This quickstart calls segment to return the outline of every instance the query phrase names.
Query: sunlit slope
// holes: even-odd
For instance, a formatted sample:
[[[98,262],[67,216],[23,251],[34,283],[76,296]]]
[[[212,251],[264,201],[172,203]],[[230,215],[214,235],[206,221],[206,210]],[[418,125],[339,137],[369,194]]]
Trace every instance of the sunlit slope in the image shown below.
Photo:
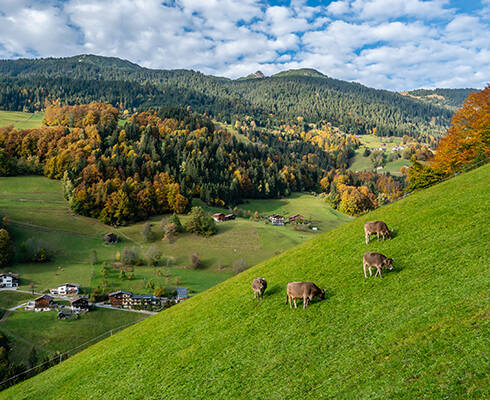
[[[490,166],[488,165],[380,209],[271,259],[185,302],[101,342],[58,366],[0,394],[1,399],[160,399],[235,398],[255,399],[360,398],[428,398],[488,398],[488,351],[489,230]],[[329,298],[322,302],[315,302],[306,309],[291,310],[285,304],[285,284],[293,280],[311,280],[328,289]],[[386,273],[384,279],[364,279],[362,271],[362,254],[368,249],[394,257],[397,271]],[[364,245],[362,226],[365,220],[383,219],[397,232],[392,241]],[[262,303],[256,307],[249,284],[254,276],[263,276],[269,281],[269,289]]]

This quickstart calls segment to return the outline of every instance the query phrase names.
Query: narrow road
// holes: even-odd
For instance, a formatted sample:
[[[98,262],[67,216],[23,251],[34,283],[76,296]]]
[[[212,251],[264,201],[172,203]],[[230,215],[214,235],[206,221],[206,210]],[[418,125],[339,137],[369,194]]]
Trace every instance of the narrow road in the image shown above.
[[[94,305],[97,307],[115,310],[132,312],[141,313],[150,315],[154,315],[158,313],[145,310],[137,310],[125,308],[120,308],[105,304],[101,303],[96,303],[92,305]]]

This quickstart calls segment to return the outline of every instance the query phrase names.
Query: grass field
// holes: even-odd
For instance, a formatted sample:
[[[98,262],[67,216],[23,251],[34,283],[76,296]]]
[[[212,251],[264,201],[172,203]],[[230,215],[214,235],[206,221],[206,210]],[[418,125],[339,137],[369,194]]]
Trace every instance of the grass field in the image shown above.
[[[18,129],[25,129],[36,128],[40,127],[44,116],[44,112],[32,113],[18,112],[4,111],[0,111],[0,127],[11,125]]]
[[[65,362],[0,394],[1,399],[112,399],[121,397],[146,399],[203,398],[304,399],[308,398],[357,399],[434,399],[449,398],[481,399],[490,397],[488,371],[489,301],[488,297],[490,254],[489,197],[490,165],[486,165],[370,213],[258,265],[188,300],[99,343]],[[327,300],[315,301],[306,309],[291,309],[284,304],[286,283],[293,280],[312,280],[327,290]],[[380,252],[395,258],[395,270],[384,274],[384,279],[374,278],[365,279],[362,272],[362,254],[367,250]],[[392,241],[364,244],[363,225],[366,220],[384,220],[396,231]],[[264,300],[257,306],[252,297],[250,282],[254,276],[265,276],[269,284]]]
[[[32,299],[37,296],[36,295],[8,290],[9,291],[0,291],[0,309],[8,309],[16,306],[26,302]],[[1,326],[0,329],[1,331]]]
[[[6,216],[11,220],[9,228],[17,245],[33,237],[43,240],[55,251],[54,261],[44,264],[17,264],[9,268],[21,276],[20,288],[27,288],[30,282],[34,282],[36,290],[45,290],[65,282],[76,282],[86,289],[97,286],[105,279],[111,288],[130,290],[141,293],[149,293],[153,290],[144,287],[150,278],[157,284],[188,287],[195,292],[203,291],[233,275],[232,264],[236,259],[244,259],[249,266],[271,257],[315,236],[313,231],[297,232],[290,226],[278,227],[241,218],[218,225],[218,234],[208,239],[189,234],[180,235],[173,245],[161,241],[162,233],[159,227],[162,217],[152,218],[156,235],[154,243],[143,243],[141,235],[143,223],[118,228],[114,231],[122,237],[122,242],[115,245],[107,245],[102,242],[102,234],[115,230],[93,219],[78,216],[71,211],[62,195],[60,182],[41,177],[10,177],[0,179],[0,215]],[[310,195],[294,194],[291,198],[280,200],[256,200],[247,202],[242,207],[266,215],[273,212],[282,212],[286,214],[301,213],[312,220],[323,232],[350,219],[333,210],[320,200]],[[101,274],[102,265],[91,266],[89,262],[90,251],[95,248],[100,262],[112,262],[117,251],[129,247],[136,248],[142,255],[149,246],[157,246],[163,254],[163,265],[167,266],[166,259],[170,258],[170,268],[135,267],[136,280],[120,280],[118,272],[112,271],[106,279]],[[190,264],[190,253],[198,252],[204,266],[197,271],[183,268]],[[206,208],[211,213],[218,209]],[[156,274],[159,269],[162,276]],[[175,278],[181,281],[175,284]]]
[[[389,155],[392,153],[392,148],[400,144],[401,144],[401,138],[397,137],[382,138],[372,135],[360,135],[361,147],[356,150],[356,154],[351,161],[350,170],[353,171],[375,171],[369,158],[363,156],[364,149],[367,147],[372,150],[380,147],[384,145],[386,148],[386,154]],[[380,172],[388,172],[393,175],[401,175],[400,168],[410,165],[410,161],[400,158],[400,159],[386,163],[383,169],[377,171]]]
[[[0,331],[4,332],[12,341],[12,349],[9,355],[10,359],[16,362],[26,362],[33,345],[40,356],[51,356],[56,352],[65,352],[79,345],[108,331],[130,323],[144,319],[149,315],[137,313],[97,308],[93,311],[81,315],[80,319],[58,320],[56,311],[44,312],[32,312],[21,310],[13,312],[4,322],[0,323]]]

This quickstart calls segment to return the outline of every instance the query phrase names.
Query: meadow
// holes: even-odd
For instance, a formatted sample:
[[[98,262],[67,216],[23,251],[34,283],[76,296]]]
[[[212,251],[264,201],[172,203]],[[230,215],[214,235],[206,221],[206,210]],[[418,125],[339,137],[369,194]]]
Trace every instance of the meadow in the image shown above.
[[[380,208],[268,260],[178,305],[145,320],[97,344],[45,372],[2,393],[1,399],[110,399],[122,397],[151,399],[170,398],[251,398],[255,399],[316,398],[423,399],[446,398],[484,399],[490,396],[488,381],[488,302],[490,228],[488,224],[490,164]],[[284,303],[286,283],[295,280],[311,280],[327,290],[325,301],[314,300],[306,309],[291,309]],[[384,273],[384,278],[363,278],[361,257],[366,250],[380,252],[394,258],[394,271]],[[384,220],[395,232],[392,241],[364,243],[363,224],[369,220]],[[250,283],[254,276],[265,276],[269,285],[263,300],[258,306],[253,298]]]
[[[11,350],[9,354],[10,361],[27,363],[32,346],[36,349],[39,358],[51,357],[57,352],[66,352],[106,332],[146,318],[147,314],[97,308],[92,311],[81,315],[79,319],[57,320],[57,311],[37,312],[18,310],[10,314],[6,320],[0,323],[0,330],[6,334],[11,341]]]
[[[86,292],[106,280],[110,288],[129,290],[139,293],[151,293],[152,289],[146,287],[147,281],[152,280],[155,285],[188,287],[194,292],[201,292],[233,275],[233,263],[242,258],[249,267],[311,238],[318,234],[312,231],[295,231],[291,225],[279,227],[264,223],[263,219],[258,221],[242,218],[218,224],[218,235],[206,238],[186,233],[179,235],[174,243],[162,242],[161,220],[169,217],[162,216],[152,218],[154,240],[150,243],[144,242],[141,233],[144,223],[115,228],[107,226],[96,220],[73,214],[63,196],[60,182],[42,177],[9,177],[0,179],[0,214],[8,218],[10,231],[17,245],[31,238],[36,238],[46,243],[55,253],[53,261],[46,263],[17,263],[8,269],[20,274],[20,287],[26,289],[32,281],[39,292],[65,282],[78,282]],[[351,219],[332,209],[324,202],[314,196],[305,194],[293,194],[290,198],[277,200],[251,200],[241,206],[245,211],[258,212],[263,216],[276,212],[287,215],[299,213],[312,220],[321,233]],[[149,247],[156,247],[163,253],[160,267],[134,266],[135,279],[119,279],[119,271],[112,269],[105,278],[102,274],[102,263],[114,263],[116,253],[126,248],[133,248],[141,255],[145,254]],[[121,242],[111,245],[103,243],[102,235],[112,230],[121,238]],[[196,270],[189,270],[190,254],[198,252],[202,266]],[[98,262],[95,266],[89,262],[91,250],[96,250]],[[196,202],[209,212],[226,211],[207,207],[202,202]],[[181,216],[184,224],[188,216]]]
[[[364,157],[363,154],[365,148],[374,149],[380,148],[384,145],[386,148],[386,154],[389,155],[392,153],[392,148],[401,144],[401,137],[395,137],[383,138],[372,135],[360,135],[361,147],[355,151],[355,155],[351,161],[351,164],[349,170],[354,171],[375,171],[369,158],[370,157]],[[384,173],[388,172],[393,175],[400,176],[402,175],[400,171],[402,167],[409,166],[411,161],[400,158],[400,159],[392,161],[386,163],[384,167],[376,172]]]
[[[28,129],[37,128],[41,126],[42,121],[44,117],[44,112],[31,113],[21,112],[4,111],[0,111],[0,127],[5,126],[11,125],[18,129]]]

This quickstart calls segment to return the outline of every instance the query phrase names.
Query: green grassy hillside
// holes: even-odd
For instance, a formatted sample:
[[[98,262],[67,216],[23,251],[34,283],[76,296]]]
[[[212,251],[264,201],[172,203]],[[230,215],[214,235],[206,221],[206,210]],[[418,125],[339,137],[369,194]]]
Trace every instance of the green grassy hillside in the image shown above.
[[[30,129],[37,128],[41,127],[44,116],[44,112],[31,113],[23,112],[0,111],[0,127],[7,126],[11,125],[18,129]]]
[[[219,398],[283,399],[330,398],[341,399],[488,398],[488,305],[490,228],[488,224],[490,164],[375,211],[294,248],[234,277],[219,285],[99,343],[61,364],[0,394],[2,399],[162,399]],[[284,304],[286,283],[293,280],[312,280],[328,290],[328,298],[322,302],[314,302],[305,310],[300,308],[291,310]],[[384,279],[365,279],[362,273],[362,255],[367,249],[395,257],[395,271],[386,274]],[[382,219],[396,230],[392,241],[364,245],[362,226],[365,220]],[[249,286],[253,276],[263,276],[269,281],[269,288],[262,303],[256,306]]]

